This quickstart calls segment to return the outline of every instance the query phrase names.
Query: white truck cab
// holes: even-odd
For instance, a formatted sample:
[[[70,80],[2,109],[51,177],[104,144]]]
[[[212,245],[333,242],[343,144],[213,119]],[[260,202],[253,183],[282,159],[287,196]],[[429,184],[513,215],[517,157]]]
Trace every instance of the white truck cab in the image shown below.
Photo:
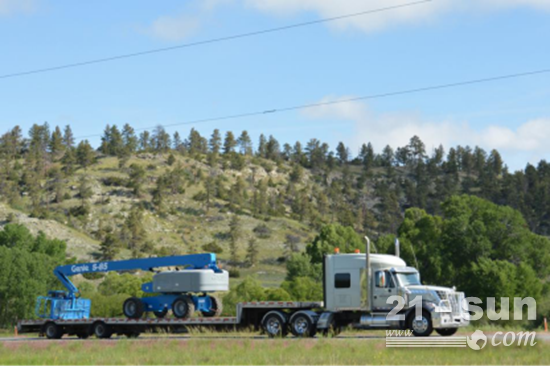
[[[397,256],[381,254],[367,254],[337,254],[324,256],[324,297],[325,313],[319,319],[318,328],[328,327],[330,322],[338,324],[338,320],[346,320],[340,323],[342,327],[351,323],[362,327],[377,328],[412,329],[416,336],[425,336],[430,334],[435,329],[440,335],[453,335],[458,328],[469,325],[468,313],[462,306],[465,294],[450,288],[422,285],[418,270],[407,266],[404,260]],[[403,301],[399,304],[392,296],[400,296]],[[391,316],[392,309],[398,317]],[[419,314],[415,317],[416,308]]]

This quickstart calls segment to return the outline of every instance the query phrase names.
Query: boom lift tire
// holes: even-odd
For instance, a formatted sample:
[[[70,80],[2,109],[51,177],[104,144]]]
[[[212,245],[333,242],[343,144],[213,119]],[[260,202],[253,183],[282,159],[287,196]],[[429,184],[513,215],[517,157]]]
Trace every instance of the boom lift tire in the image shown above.
[[[174,300],[172,306],[172,310],[174,317],[179,318],[186,319],[184,318],[189,318],[193,315],[195,311],[195,307],[191,297],[187,296],[180,296]]]
[[[142,317],[144,313],[145,309],[145,307],[142,300],[138,298],[134,297],[133,297],[126,300],[123,305],[123,312],[126,317],[133,319],[138,319]]]
[[[223,305],[221,299],[215,296],[209,296],[210,300],[212,304],[212,307],[210,312],[206,312],[202,311],[201,314],[205,317],[217,317],[221,316],[223,308]]]

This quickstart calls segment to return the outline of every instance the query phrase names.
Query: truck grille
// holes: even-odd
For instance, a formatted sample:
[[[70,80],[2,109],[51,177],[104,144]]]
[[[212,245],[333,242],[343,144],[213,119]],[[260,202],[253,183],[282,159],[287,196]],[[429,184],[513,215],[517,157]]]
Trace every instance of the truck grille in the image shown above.
[[[437,295],[439,296],[442,301],[447,301],[451,308],[453,317],[454,316],[460,316],[461,314],[461,305],[464,298],[464,294],[463,293],[436,291]]]

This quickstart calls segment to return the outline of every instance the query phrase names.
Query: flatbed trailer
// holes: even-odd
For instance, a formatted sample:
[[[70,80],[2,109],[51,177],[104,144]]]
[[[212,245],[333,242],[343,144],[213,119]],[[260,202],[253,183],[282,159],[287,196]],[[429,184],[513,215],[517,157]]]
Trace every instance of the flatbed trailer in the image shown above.
[[[282,330],[279,325],[272,325],[279,323],[287,323],[292,316],[299,315],[306,317],[311,317],[316,314],[313,310],[323,309],[323,302],[274,302],[246,302],[237,304],[237,312],[235,317],[195,317],[182,319],[176,318],[143,318],[139,319],[123,318],[94,318],[72,319],[50,319],[20,320],[16,326],[19,334],[36,333],[49,339],[59,339],[66,335],[79,337],[84,339],[94,335],[98,338],[104,339],[109,338],[113,335],[125,335],[129,337],[136,337],[145,332],[165,331],[172,332],[182,331],[190,327],[202,327],[214,329],[229,329],[252,328],[256,330],[265,329],[269,336],[276,336],[275,332],[270,334],[269,330]],[[311,322],[317,322],[313,318]]]

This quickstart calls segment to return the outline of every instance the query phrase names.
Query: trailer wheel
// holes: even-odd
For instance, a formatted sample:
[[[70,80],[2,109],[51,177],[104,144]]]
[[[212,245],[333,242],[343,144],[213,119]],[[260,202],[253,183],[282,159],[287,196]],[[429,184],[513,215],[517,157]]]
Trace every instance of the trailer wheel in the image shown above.
[[[138,319],[142,317],[145,309],[145,307],[142,300],[138,298],[134,297],[133,297],[126,300],[123,305],[123,311],[126,317],[134,319]]]
[[[48,339],[61,339],[63,335],[63,328],[55,323],[54,322],[50,322],[45,325],[44,329],[44,333]]]
[[[189,296],[180,296],[173,301],[172,308],[173,315],[177,318],[188,318],[192,316],[195,312],[195,308],[194,304],[192,300]]]
[[[418,321],[413,311],[409,317],[408,327],[412,330],[414,336],[421,337],[426,337],[430,335],[433,331],[433,326],[430,314],[427,311],[423,310],[421,318]]]
[[[97,322],[93,327],[93,331],[95,336],[100,339],[107,339],[111,337],[113,333],[111,327],[103,322]]]
[[[262,328],[265,332],[270,338],[279,337],[285,337],[288,333],[288,327],[287,320],[281,312],[273,311],[266,314],[262,320]]]
[[[201,314],[205,317],[218,317],[222,314],[223,306],[221,299],[215,296],[209,296],[210,300],[212,304],[211,310],[210,312],[206,312],[202,311]]]
[[[445,328],[443,329],[435,329],[435,330],[439,335],[444,336],[451,336],[455,334],[457,332],[458,328]]]
[[[299,311],[292,315],[290,322],[290,330],[293,335],[297,337],[313,337],[317,332],[317,328],[315,322],[312,317],[308,313]]]

